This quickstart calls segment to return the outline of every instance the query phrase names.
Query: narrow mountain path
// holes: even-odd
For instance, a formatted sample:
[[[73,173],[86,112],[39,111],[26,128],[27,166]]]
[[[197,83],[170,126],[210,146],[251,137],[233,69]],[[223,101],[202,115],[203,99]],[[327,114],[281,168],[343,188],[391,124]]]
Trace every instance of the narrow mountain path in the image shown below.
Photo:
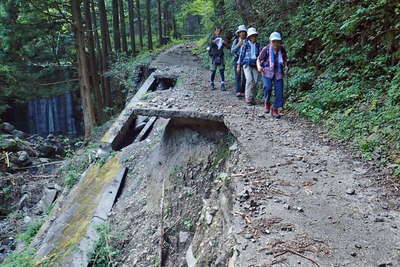
[[[178,76],[180,80],[174,90],[156,91],[139,105],[146,107],[179,109],[223,114],[225,123],[238,140],[238,146],[230,149],[237,162],[229,167],[235,194],[232,214],[234,219],[232,232],[236,243],[236,249],[231,262],[238,266],[318,266],[378,266],[400,266],[400,249],[398,200],[390,197],[390,192],[379,184],[388,177],[386,170],[380,169],[372,162],[364,162],[357,158],[354,152],[338,145],[320,129],[292,113],[288,113],[280,120],[276,120],[263,113],[261,105],[250,107],[234,96],[232,86],[226,91],[208,89],[208,71],[202,67],[199,59],[193,56],[191,45],[178,45],[162,53],[152,64],[161,73]]]

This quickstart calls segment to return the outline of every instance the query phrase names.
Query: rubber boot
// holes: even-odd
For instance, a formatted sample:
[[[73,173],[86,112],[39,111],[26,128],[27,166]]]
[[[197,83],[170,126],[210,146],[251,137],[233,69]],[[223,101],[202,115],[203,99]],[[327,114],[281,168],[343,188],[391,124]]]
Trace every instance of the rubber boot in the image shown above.
[[[271,104],[269,103],[265,103],[264,106],[264,112],[268,114],[270,113],[271,109]]]
[[[278,109],[274,108],[272,108],[272,117],[277,118],[275,119],[280,119],[281,117],[281,116]]]

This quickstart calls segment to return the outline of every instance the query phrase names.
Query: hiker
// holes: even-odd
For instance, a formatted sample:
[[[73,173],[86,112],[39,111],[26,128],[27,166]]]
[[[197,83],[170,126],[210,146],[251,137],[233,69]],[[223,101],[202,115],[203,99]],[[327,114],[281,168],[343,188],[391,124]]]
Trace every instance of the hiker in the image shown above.
[[[245,43],[247,35],[247,29],[245,25],[240,25],[237,30],[236,32],[236,36],[237,36],[234,40],[231,49],[231,51],[234,56],[234,68],[236,83],[236,96],[239,97],[244,97],[245,85],[246,82],[243,70],[242,68],[240,72],[235,71],[237,70],[238,61],[240,53],[240,50],[244,43]]]
[[[240,50],[240,54],[237,63],[237,72],[239,73],[243,69],[245,76],[246,80],[245,93],[245,100],[248,105],[256,105],[255,97],[256,91],[256,87],[258,83],[259,78],[259,74],[256,63],[260,52],[260,45],[257,41],[258,33],[255,28],[249,28],[247,32],[247,39],[244,43]]]
[[[272,89],[273,83],[275,90],[275,100],[272,109],[272,116],[276,118],[280,118],[281,116],[278,110],[283,107],[284,103],[284,98],[283,93],[284,85],[283,80],[285,73],[285,69],[287,72],[288,67],[287,60],[287,54],[285,49],[282,45],[282,39],[281,34],[277,32],[273,32],[270,36],[270,43],[262,49],[257,61],[257,66],[258,70],[262,73],[264,88],[264,109],[265,113],[270,113],[271,107],[270,98],[271,100]]]
[[[221,80],[221,89],[226,91],[225,87],[224,70],[225,72],[224,51],[223,51],[225,44],[226,46],[226,41],[222,38],[221,33],[222,35],[222,28],[220,27],[216,27],[214,33],[214,34],[211,39],[210,46],[209,54],[211,58],[211,77],[210,81],[211,89],[214,90],[215,88],[215,84],[214,82],[216,74],[217,69],[219,69],[220,76]]]

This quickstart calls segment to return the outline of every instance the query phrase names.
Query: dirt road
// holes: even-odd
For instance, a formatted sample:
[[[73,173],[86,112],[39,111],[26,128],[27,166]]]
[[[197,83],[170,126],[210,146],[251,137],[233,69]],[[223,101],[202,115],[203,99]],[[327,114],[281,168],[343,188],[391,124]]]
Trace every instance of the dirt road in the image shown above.
[[[237,144],[230,147],[232,159],[225,170],[232,176],[231,184],[233,188],[232,221],[230,232],[235,242],[230,262],[231,266],[336,266],[400,266],[399,203],[397,199],[391,199],[391,193],[378,184],[387,178],[386,170],[380,169],[372,162],[364,162],[355,156],[357,154],[339,145],[320,129],[291,113],[286,113],[281,120],[272,119],[269,115],[264,114],[261,105],[250,107],[234,96],[232,85],[226,91],[208,89],[208,71],[201,67],[200,60],[193,56],[190,46],[179,45],[163,53],[152,63],[152,67],[165,74],[174,74],[178,76],[178,84],[174,89],[155,92],[140,104],[146,107],[191,110],[224,114],[225,123],[237,140]]]

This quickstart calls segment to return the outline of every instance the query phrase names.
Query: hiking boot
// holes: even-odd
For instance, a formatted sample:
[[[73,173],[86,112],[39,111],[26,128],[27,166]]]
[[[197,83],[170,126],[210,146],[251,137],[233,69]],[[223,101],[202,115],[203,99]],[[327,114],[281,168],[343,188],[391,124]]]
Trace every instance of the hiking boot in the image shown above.
[[[226,91],[226,88],[224,83],[221,83],[221,89],[222,91]]]
[[[247,105],[254,105],[252,103],[252,99],[246,99],[245,101]]]
[[[211,90],[215,90],[215,86],[214,82],[211,82],[210,84]]]
[[[269,103],[265,103],[264,106],[264,112],[266,113],[270,113],[271,109],[271,104]]]
[[[236,93],[236,97],[240,98],[241,97],[241,93]]]
[[[255,99],[253,98],[251,101],[251,105],[257,105],[257,103]]]
[[[274,108],[272,108],[272,117],[277,118],[275,119],[280,119],[281,117],[281,116],[278,109]]]

